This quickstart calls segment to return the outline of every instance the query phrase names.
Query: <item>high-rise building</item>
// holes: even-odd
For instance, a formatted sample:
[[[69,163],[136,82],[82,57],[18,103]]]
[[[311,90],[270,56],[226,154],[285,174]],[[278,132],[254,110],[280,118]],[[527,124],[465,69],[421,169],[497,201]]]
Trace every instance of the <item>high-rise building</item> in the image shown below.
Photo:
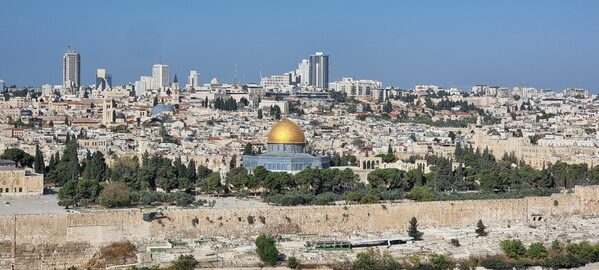
[[[141,76],[139,81],[136,81],[135,84],[135,88],[136,96],[144,95],[147,91],[149,89],[151,89],[153,81],[153,78],[150,76]]]
[[[196,71],[198,70],[191,70],[188,78],[188,82],[187,87],[197,89],[199,89],[200,85],[200,74]]]
[[[52,95],[54,90],[52,85],[48,84],[45,84],[41,86],[42,94],[44,96],[48,96]]]
[[[299,75],[301,85],[306,86],[309,84],[310,80],[310,63],[308,59],[302,59],[298,66],[297,74]]]
[[[311,55],[309,60],[310,64],[309,73],[309,85],[313,86],[317,88],[328,88],[329,72],[329,56],[321,52],[316,52],[315,55]]]
[[[169,85],[169,74],[168,65],[160,64],[155,64],[153,67],[152,71],[152,75],[153,81],[152,89],[159,89],[163,87],[168,87]]]
[[[111,75],[107,73],[105,69],[97,69],[96,78],[96,89],[103,90],[109,89],[112,88],[112,80]]]
[[[4,80],[0,80],[0,91],[3,91],[5,86],[5,81]]]
[[[80,85],[80,57],[79,53],[73,50],[69,50],[64,54],[63,61],[63,87],[68,88],[78,88]]]

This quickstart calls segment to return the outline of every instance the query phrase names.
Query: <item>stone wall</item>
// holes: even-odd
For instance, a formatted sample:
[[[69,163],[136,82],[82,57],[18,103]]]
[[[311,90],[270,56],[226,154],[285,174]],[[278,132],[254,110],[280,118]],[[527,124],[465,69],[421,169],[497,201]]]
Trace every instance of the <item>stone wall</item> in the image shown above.
[[[438,227],[472,226],[480,219],[489,226],[505,226],[509,224],[532,224],[546,220],[560,220],[574,215],[591,216],[599,214],[599,186],[586,187],[576,187],[573,193],[556,194],[550,197],[533,197],[517,199],[434,202],[333,206],[312,206],[245,209],[185,209],[165,210],[165,218],[148,222],[142,221],[144,210],[136,209],[98,211],[93,212],[5,216],[0,216],[0,269],[10,269],[14,263],[16,269],[63,269],[73,265],[83,265],[102,246],[112,242],[128,240],[135,244],[148,244],[174,239],[189,239],[213,236],[223,236],[231,239],[254,237],[261,232],[280,233],[305,233],[326,235],[381,232],[396,229],[405,232],[409,219],[415,216],[423,228]]]

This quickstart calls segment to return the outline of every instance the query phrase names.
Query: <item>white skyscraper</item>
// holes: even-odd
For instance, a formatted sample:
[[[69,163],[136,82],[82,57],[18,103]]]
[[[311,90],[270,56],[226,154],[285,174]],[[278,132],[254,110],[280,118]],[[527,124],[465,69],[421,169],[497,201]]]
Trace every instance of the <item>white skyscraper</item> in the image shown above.
[[[136,81],[135,84],[135,91],[137,96],[139,96],[145,94],[148,89],[151,89],[153,82],[153,78],[150,76],[141,76],[139,81]]]
[[[73,50],[69,50],[64,54],[63,61],[63,87],[68,88],[78,88],[80,85],[80,54]]]
[[[197,89],[200,87],[200,74],[195,70],[191,70],[188,78],[188,82],[187,87]]]
[[[169,85],[169,76],[168,65],[160,64],[154,64],[153,67],[152,72],[152,76],[153,80],[152,89],[159,89],[163,87],[168,87]]]
[[[309,84],[310,80],[309,73],[310,75],[310,63],[308,59],[302,59],[298,66],[297,74],[299,75],[300,79],[300,84],[304,86],[306,86]]]

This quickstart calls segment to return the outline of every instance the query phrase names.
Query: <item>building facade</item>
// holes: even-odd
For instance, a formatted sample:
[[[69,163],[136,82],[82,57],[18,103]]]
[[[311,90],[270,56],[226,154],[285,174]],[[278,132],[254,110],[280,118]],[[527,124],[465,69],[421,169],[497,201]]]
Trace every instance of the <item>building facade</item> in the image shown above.
[[[309,69],[309,85],[318,88],[328,88],[329,80],[329,56],[321,52],[316,52],[315,55],[310,56],[309,63],[310,64]]]
[[[112,80],[111,75],[107,73],[105,69],[97,69],[96,76],[96,89],[102,90],[111,89],[112,87]]]
[[[63,58],[63,87],[68,88],[78,88],[80,85],[80,57],[79,53],[73,50],[68,50],[65,54]]]
[[[152,89],[159,89],[163,87],[168,87],[169,85],[169,69],[168,65],[160,64],[154,64],[152,70]]]
[[[3,196],[10,195],[42,195],[44,190],[43,179],[43,175],[35,173],[25,169],[17,168],[14,161],[10,160],[0,160],[0,194]]]
[[[200,75],[197,70],[191,70],[188,79],[187,88],[199,89],[200,85]]]

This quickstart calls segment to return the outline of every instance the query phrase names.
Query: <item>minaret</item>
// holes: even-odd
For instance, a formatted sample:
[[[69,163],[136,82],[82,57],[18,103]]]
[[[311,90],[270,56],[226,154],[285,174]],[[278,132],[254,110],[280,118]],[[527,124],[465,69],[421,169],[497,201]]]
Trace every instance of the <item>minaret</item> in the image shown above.
[[[172,87],[173,91],[172,100],[173,103],[179,103],[180,92],[178,80],[176,73],[174,76]]]

